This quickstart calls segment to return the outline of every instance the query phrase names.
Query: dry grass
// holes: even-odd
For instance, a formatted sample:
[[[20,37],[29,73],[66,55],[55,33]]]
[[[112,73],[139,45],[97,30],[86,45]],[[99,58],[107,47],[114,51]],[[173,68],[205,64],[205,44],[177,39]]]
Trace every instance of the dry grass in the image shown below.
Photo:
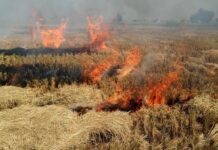
[[[9,86],[2,86],[4,87],[0,87],[0,110],[9,108],[11,109],[15,107],[19,106],[23,104],[27,104],[32,102],[31,101],[35,98],[36,98],[36,94],[34,90],[33,89],[25,88],[27,89],[17,87]]]
[[[33,104],[39,106],[49,105],[53,104],[60,105],[64,105],[68,107],[70,107],[76,105],[92,107],[96,105],[101,102],[102,102],[102,98],[103,94],[100,90],[95,88],[94,86],[82,85],[76,85],[72,84],[74,85],[66,85],[63,87],[52,92],[48,92],[44,93],[34,100]]]
[[[217,100],[211,98],[211,97],[202,95],[195,98],[184,104],[178,104],[171,107],[167,106],[163,106],[154,108],[143,108],[135,113],[122,112],[118,111],[114,112],[102,112],[98,113],[92,110],[83,115],[79,116],[77,113],[73,112],[68,108],[69,100],[75,98],[71,101],[74,105],[85,100],[84,106],[91,106],[95,104],[95,98],[90,99],[92,96],[97,97],[98,92],[92,93],[94,88],[86,86],[75,86],[67,86],[55,92],[49,93],[55,97],[63,92],[68,100],[64,104],[61,100],[49,105],[39,105],[44,107],[38,107],[32,103],[27,102],[12,109],[5,109],[0,112],[0,149],[86,149],[171,149],[214,149],[218,146],[217,133],[218,112],[217,105]],[[11,89],[15,90],[15,87],[2,87],[2,89]],[[22,91],[29,91],[29,89],[19,89]],[[11,95],[22,98],[18,95]],[[91,104],[87,101],[93,101]]]
[[[218,49],[214,50],[216,49],[212,50],[205,51],[205,58],[206,62],[218,64]]]
[[[180,104],[170,107],[166,106],[156,107],[152,109],[142,109],[135,114],[132,115],[132,119],[134,120],[134,131],[136,132],[149,142],[149,147],[155,149],[214,149],[218,146],[216,137],[218,136],[217,129],[217,125],[218,121],[217,119],[218,115],[218,111],[217,107],[218,105],[217,101],[207,96],[202,95],[197,97],[189,102],[182,105]]]
[[[130,139],[131,133],[130,126],[131,128],[131,120],[127,113],[118,112],[110,113],[100,113],[90,112],[83,116],[79,116],[67,109],[59,106],[53,106],[37,107],[26,105],[11,110],[7,110],[0,112],[0,136],[1,134],[0,143],[0,148],[3,149],[63,149],[77,147],[83,147],[89,145],[94,145],[100,143],[105,143],[109,142],[113,140],[118,140],[121,142],[126,142]]]
[[[66,107],[70,107],[75,105],[92,107],[96,105],[101,102],[102,102],[102,94],[100,90],[94,88],[94,87],[86,85],[77,85],[73,84],[72,86],[67,85],[57,90],[51,91],[43,92],[39,89],[23,88],[11,86],[6,86],[0,87],[0,110],[5,109],[11,109],[18,106],[27,104],[39,106],[52,105],[56,104],[57,105],[62,105]]]

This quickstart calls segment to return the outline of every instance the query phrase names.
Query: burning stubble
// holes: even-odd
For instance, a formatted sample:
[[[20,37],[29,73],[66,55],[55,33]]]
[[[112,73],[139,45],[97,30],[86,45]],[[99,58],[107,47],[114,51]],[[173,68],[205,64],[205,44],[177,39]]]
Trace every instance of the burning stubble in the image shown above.
[[[122,78],[129,74],[131,71],[135,69],[135,67],[136,67],[140,64],[142,59],[142,55],[138,47],[136,46],[131,50],[129,51],[125,59],[125,60],[122,65],[123,66],[121,70],[119,70],[119,75],[116,77],[121,78]]]
[[[148,106],[159,105],[167,104],[167,101],[166,96],[167,92],[173,83],[174,83],[178,82],[180,74],[181,74],[181,70],[179,69],[175,70],[177,71],[170,72],[164,77],[160,80],[160,82],[154,85],[151,85],[148,90],[147,95],[146,103]]]
[[[51,28],[45,28],[41,29],[40,33],[43,46],[47,48],[48,47],[55,48],[59,48],[64,41],[65,40],[64,35],[64,31],[67,25],[67,22],[62,22],[64,23],[61,23],[58,27],[50,29]]]
[[[91,52],[102,52],[106,52],[107,57],[91,66],[93,67],[87,66],[93,63],[88,64],[84,62],[83,66],[84,66],[83,76],[90,81],[92,81],[88,83],[94,84],[98,84],[102,80],[102,76],[107,72],[114,66],[119,66],[119,68],[115,71],[118,72],[114,75],[117,80],[115,91],[113,95],[109,97],[106,101],[96,106],[96,110],[98,111],[110,109],[115,106],[116,109],[127,110],[135,110],[139,109],[144,102],[148,106],[158,105],[162,105],[167,103],[166,95],[168,90],[172,84],[178,82],[180,73],[179,69],[173,72],[169,72],[166,76],[161,79],[161,82],[150,86],[149,87],[148,91],[145,91],[145,86],[142,88],[125,88],[120,85],[119,81],[121,80],[136,70],[141,63],[142,59],[142,55],[140,50],[138,46],[135,46],[127,52],[123,62],[118,63],[121,56],[120,50],[116,48],[111,48],[106,46],[106,42],[109,38],[109,30],[105,25],[101,16],[96,19],[94,19],[88,15],[87,20],[87,30],[89,42],[87,48]],[[68,23],[66,22],[61,23],[58,27],[54,28],[47,28],[41,23],[44,21],[40,21],[40,32],[42,43],[45,48],[54,48],[58,49],[63,43],[65,39],[64,36],[64,32]],[[92,60],[86,60],[86,62],[92,62]],[[144,98],[146,95],[146,99]]]
[[[88,72],[88,76],[92,81],[92,82],[96,83],[100,81],[101,79],[102,74],[108,70],[108,68],[109,70],[111,66],[115,65],[118,59],[119,54],[118,52],[114,50],[115,51],[112,51],[110,55],[101,62],[95,66],[93,70],[89,73]]]
[[[98,17],[95,21],[92,17],[88,16],[87,19],[88,33],[89,41],[89,45],[90,49],[96,48],[101,49],[106,49],[107,47],[105,43],[105,42],[108,38],[109,37],[109,33],[106,26],[103,22],[103,18],[102,17]]]

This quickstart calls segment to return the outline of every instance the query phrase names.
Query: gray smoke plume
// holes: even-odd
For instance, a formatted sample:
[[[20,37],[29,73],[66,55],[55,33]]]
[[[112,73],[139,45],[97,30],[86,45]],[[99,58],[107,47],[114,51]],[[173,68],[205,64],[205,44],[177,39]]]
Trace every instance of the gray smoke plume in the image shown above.
[[[5,34],[11,33],[16,27],[21,26],[28,26],[33,19],[32,15],[34,11],[39,15],[44,17],[47,24],[53,23],[57,25],[64,19],[69,21],[70,26],[86,23],[86,15],[97,16],[102,15],[106,21],[111,22],[118,14],[126,21],[130,21],[136,19],[187,19],[199,9],[202,8],[214,11],[216,17],[217,17],[218,11],[217,7],[218,5],[218,0],[0,0],[0,35]]]

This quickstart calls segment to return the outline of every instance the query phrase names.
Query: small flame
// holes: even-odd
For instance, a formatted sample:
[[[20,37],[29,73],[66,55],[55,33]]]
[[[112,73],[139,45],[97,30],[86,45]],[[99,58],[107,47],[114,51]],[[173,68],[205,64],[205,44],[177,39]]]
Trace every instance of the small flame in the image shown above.
[[[41,32],[40,32],[43,45],[45,47],[59,48],[61,44],[62,44],[65,39],[64,38],[64,31],[66,27],[67,23],[68,22],[63,22],[61,25],[56,28],[50,29],[41,29]]]
[[[95,67],[88,75],[91,80],[95,83],[101,80],[101,78],[102,74],[106,71],[113,65],[117,62],[118,56],[119,55],[117,51],[112,51],[110,56],[109,56],[101,62],[95,66]]]
[[[136,47],[128,53],[126,58],[124,62],[124,65],[135,67],[141,62],[141,53],[138,47]]]
[[[116,86],[115,94],[108,98],[107,101],[104,102],[98,105],[97,104],[96,111],[98,111],[98,112],[103,110],[110,111],[118,109],[125,110],[136,110],[141,107],[142,103],[143,95],[143,90],[135,89],[128,89],[124,90],[124,88],[118,84]]]
[[[107,30],[104,24],[103,25],[103,21],[102,17],[97,18],[95,22],[92,17],[88,16],[87,18],[88,28],[89,40],[90,40],[89,44],[90,48],[95,48],[104,49],[108,47],[106,46],[105,42],[107,39],[109,35]]]
[[[180,72],[181,71],[177,70],[176,71],[168,73],[168,75],[163,78],[162,79],[160,83],[153,86],[149,89],[146,102],[148,106],[156,105],[161,104],[166,104],[166,93],[168,89],[169,89],[171,85],[179,80],[179,76]]]
[[[116,77],[121,78],[122,78],[127,75],[136,67],[140,64],[142,57],[141,53],[138,47],[134,47],[134,49],[128,52],[127,56],[123,64],[124,67],[119,71],[119,75]]]

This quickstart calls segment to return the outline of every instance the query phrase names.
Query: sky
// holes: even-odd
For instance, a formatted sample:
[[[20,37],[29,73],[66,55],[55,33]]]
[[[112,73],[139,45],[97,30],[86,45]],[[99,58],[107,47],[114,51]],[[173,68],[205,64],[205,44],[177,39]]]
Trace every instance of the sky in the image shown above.
[[[56,21],[57,23],[64,19],[76,24],[80,22],[86,22],[86,15],[97,16],[102,15],[106,21],[110,21],[114,19],[119,12],[122,15],[124,19],[128,21],[138,19],[157,19],[161,20],[166,19],[189,19],[190,15],[196,12],[200,8],[211,10],[215,12],[215,17],[218,17],[218,0],[0,0],[0,30],[9,25],[13,25],[26,24],[30,23],[33,18],[32,16],[33,12],[36,12],[44,17],[47,22],[50,20]]]
[[[189,18],[190,15],[196,12],[199,8],[203,8],[212,10],[218,13],[218,0],[0,0],[0,21],[11,21],[28,20],[34,10],[39,12],[46,17],[55,18],[63,17],[61,18],[77,18],[85,16],[90,14],[97,15],[102,15],[109,19],[114,17],[118,13],[120,13],[128,19],[147,18],[172,19],[170,18]]]

